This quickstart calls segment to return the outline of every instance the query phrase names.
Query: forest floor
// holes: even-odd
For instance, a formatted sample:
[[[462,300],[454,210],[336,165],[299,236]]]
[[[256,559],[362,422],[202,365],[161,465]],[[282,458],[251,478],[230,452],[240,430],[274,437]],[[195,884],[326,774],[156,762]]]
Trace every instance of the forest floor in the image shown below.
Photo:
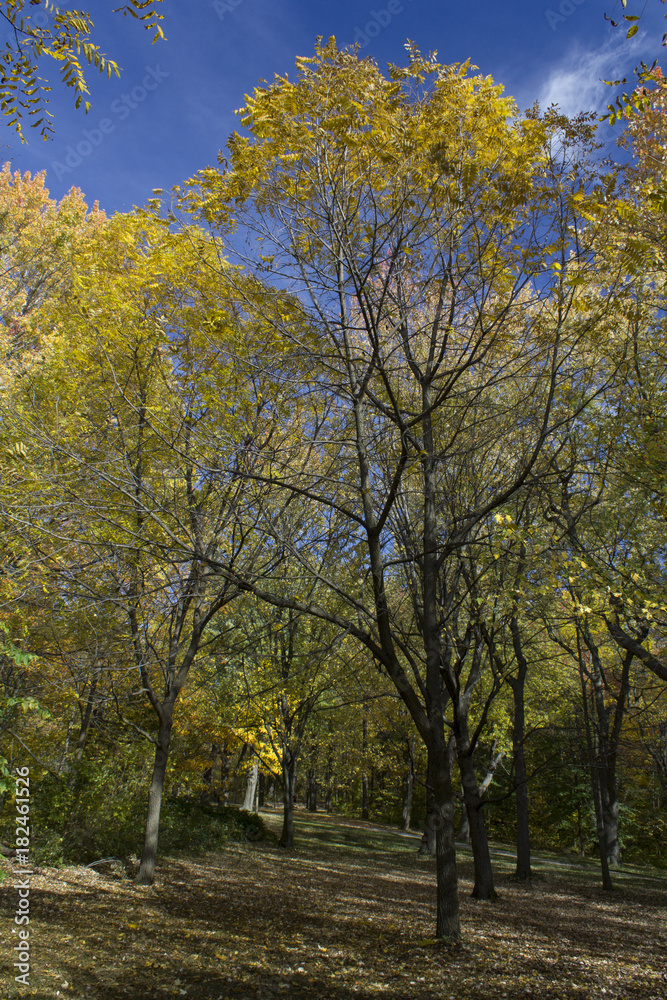
[[[470,899],[472,866],[468,852],[460,852],[463,945],[454,947],[433,941],[435,914],[434,860],[416,858],[416,840],[374,824],[300,811],[296,815],[297,850],[290,854],[272,844],[231,844],[215,854],[161,858],[153,887],[138,887],[124,874],[102,874],[82,867],[40,868],[30,879],[30,986],[15,984],[13,919],[18,901],[10,864],[5,862],[0,892],[3,931],[0,937],[0,999],[161,1000],[172,997],[206,1000],[290,998],[320,1000],[426,1000],[664,1000],[667,996],[667,873],[639,868],[617,878],[615,892],[603,892],[595,867],[559,864],[545,858],[536,861],[536,876],[528,886],[511,881],[513,864],[506,848],[494,857],[499,901],[487,904]],[[278,829],[279,816],[263,814],[271,828]]]

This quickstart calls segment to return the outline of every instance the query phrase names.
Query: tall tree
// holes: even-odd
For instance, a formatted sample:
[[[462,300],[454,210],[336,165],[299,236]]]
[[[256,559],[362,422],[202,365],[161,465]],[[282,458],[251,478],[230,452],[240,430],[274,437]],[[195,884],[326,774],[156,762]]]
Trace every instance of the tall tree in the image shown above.
[[[21,534],[27,503],[31,511],[26,536],[33,559],[57,580],[72,602],[89,601],[111,611],[126,637],[126,653],[155,718],[155,755],[139,881],[150,883],[154,876],[161,803],[176,704],[196,656],[217,642],[217,633],[206,632],[216,616],[239,592],[234,584],[210,571],[210,560],[224,552],[231,565],[242,563],[244,572],[274,565],[280,554],[266,550],[260,535],[249,541],[240,511],[249,501],[237,468],[252,465],[251,445],[261,454],[268,426],[254,364],[244,366],[259,330],[237,313],[225,292],[215,246],[195,229],[177,235],[148,213],[116,217],[78,252],[71,289],[58,298],[48,298],[30,320],[35,330],[48,330],[41,365],[21,371],[17,365],[8,420],[37,459],[26,471],[24,503],[11,511],[15,533]]]
[[[225,169],[204,171],[183,191],[184,205],[216,228],[228,248],[238,234],[256,233],[262,242],[256,265],[298,293],[305,319],[298,329],[281,323],[280,329],[311,362],[314,377],[303,385],[313,413],[303,433],[331,470],[325,478],[306,463],[296,466],[285,453],[282,470],[274,465],[273,483],[307,497],[354,530],[358,550],[365,553],[366,576],[342,594],[350,610],[343,615],[291,597],[279,599],[294,608],[328,617],[356,636],[391,677],[429,751],[437,824],[437,937],[457,937],[460,931],[446,711],[461,693],[456,654],[446,638],[457,554],[487,517],[540,473],[543,445],[599,388],[588,375],[584,346],[610,307],[611,294],[584,298],[578,290],[587,261],[587,240],[576,206],[588,181],[583,163],[590,130],[554,115],[521,117],[490,79],[469,75],[467,66],[444,67],[409,46],[409,63],[383,76],[372,61],[338,49],[333,41],[318,44],[314,57],[298,59],[296,83],[281,77],[249,98],[239,115],[250,136],[232,135]],[[401,510],[408,509],[413,533],[403,553],[399,534]],[[292,535],[289,544],[308,566],[307,541]],[[240,583],[276,604],[279,600],[248,579]],[[272,533],[287,542],[283,525]]]

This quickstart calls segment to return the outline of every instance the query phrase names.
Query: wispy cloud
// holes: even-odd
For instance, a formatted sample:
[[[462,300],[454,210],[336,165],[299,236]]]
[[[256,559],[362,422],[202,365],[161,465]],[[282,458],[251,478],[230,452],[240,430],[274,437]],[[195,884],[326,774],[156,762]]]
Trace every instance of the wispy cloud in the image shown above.
[[[556,103],[565,114],[574,115],[582,111],[603,111],[617,92],[604,84],[603,80],[616,79],[631,74],[633,69],[645,55],[644,34],[640,33],[630,40],[623,37],[607,42],[597,50],[586,50],[576,43],[571,48],[564,59],[552,68],[539,93],[539,102],[542,109]],[[628,78],[628,87],[632,88],[632,82]]]

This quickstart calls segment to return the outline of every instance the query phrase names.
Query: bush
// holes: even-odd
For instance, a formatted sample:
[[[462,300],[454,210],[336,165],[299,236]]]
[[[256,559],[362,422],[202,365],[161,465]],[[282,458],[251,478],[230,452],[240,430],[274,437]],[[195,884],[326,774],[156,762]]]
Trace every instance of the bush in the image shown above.
[[[141,852],[143,842],[150,766],[149,758],[128,761],[118,753],[81,760],[63,778],[47,773],[31,785],[30,857],[33,864],[59,866],[65,863],[86,864],[107,857],[124,859]],[[229,840],[244,841],[270,840],[273,836],[258,816],[230,807],[200,804],[193,798],[166,796],[163,802],[160,825],[159,852],[214,850]],[[5,802],[0,825],[0,839],[13,844],[14,801],[9,799]]]
[[[147,778],[146,762],[142,760],[129,763],[118,753],[111,756],[88,758],[76,763],[62,779],[48,773],[31,788],[31,856],[36,864],[57,864],[65,862],[87,863],[105,856],[126,856],[135,851],[142,840]]]
[[[254,841],[276,839],[258,815],[233,807],[218,805],[201,804],[192,799],[173,796],[167,798],[163,806],[160,828],[160,843],[162,851],[175,850],[213,850],[228,840],[237,841]]]

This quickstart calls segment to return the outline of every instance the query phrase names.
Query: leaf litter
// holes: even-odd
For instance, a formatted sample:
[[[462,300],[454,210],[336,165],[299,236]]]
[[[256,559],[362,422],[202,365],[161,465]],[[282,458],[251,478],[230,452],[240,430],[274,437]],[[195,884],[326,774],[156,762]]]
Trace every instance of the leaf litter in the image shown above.
[[[487,903],[471,900],[472,864],[468,854],[459,860],[463,944],[456,946],[435,941],[435,875],[433,859],[419,859],[412,843],[387,828],[379,839],[370,825],[318,815],[296,827],[304,833],[294,854],[271,844],[227,845],[218,853],[160,859],[155,886],[138,886],[116,870],[106,874],[79,867],[37,870],[30,880],[31,971],[29,988],[14,983],[11,928],[16,903],[9,862],[0,889],[5,931],[0,942],[0,996],[82,1000],[164,1000],[174,996],[197,1000],[271,1000],[275,998],[427,1000],[664,1000],[667,996],[667,879],[625,878],[613,893],[604,893],[591,869],[547,868],[528,885],[512,882],[510,861],[497,862],[498,902]]]

